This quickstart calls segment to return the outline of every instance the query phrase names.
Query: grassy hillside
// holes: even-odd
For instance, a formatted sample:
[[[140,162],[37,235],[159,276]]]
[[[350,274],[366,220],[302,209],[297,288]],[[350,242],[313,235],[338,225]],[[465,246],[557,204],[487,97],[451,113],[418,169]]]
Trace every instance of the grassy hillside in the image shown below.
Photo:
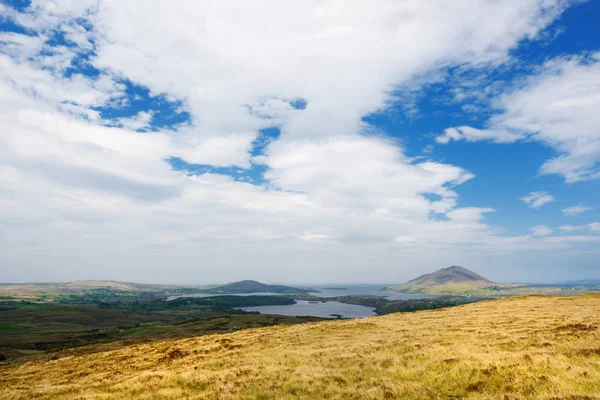
[[[448,309],[382,316],[358,320],[334,321],[246,330],[224,335],[212,335],[182,340],[158,342],[84,356],[70,356],[47,362],[29,363],[20,366],[6,365],[0,370],[0,399],[95,399],[297,399],[449,399],[592,400],[600,397],[600,295],[585,295],[576,297],[533,296],[481,302]]]
[[[53,356],[56,351],[63,349],[119,341],[145,341],[196,336],[201,334],[230,332],[234,330],[283,323],[297,323],[320,320],[316,318],[286,317],[251,314],[231,308],[248,306],[294,304],[295,300],[280,296],[225,296],[198,298],[181,298],[171,301],[142,297],[132,297],[133,301],[122,301],[127,298],[114,293],[92,291],[82,293],[53,297],[51,301],[28,301],[0,300],[0,360],[6,359],[11,360],[33,356],[40,357],[48,353]],[[98,303],[79,303],[85,300],[94,300]]]

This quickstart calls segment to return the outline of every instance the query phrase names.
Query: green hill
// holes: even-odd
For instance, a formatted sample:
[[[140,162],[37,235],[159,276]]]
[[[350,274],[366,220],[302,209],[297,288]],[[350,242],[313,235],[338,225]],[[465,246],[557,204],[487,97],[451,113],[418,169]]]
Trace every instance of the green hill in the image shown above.
[[[210,293],[221,294],[259,293],[266,292],[274,293],[297,294],[310,292],[308,290],[282,285],[271,285],[251,280],[244,280],[242,281],[236,282],[204,290],[204,292]]]
[[[470,290],[499,285],[468,269],[458,266],[452,266],[447,268],[444,268],[432,273],[423,275],[396,287],[391,290],[407,293],[419,293],[436,294],[453,293],[466,290]]]
[[[25,294],[30,295],[44,293],[64,293],[97,290],[117,291],[126,292],[136,292],[145,291],[147,292],[173,290],[177,289],[182,290],[183,286],[160,284],[143,284],[110,280],[81,280],[69,282],[42,282],[38,283],[34,282],[26,283],[0,283],[0,294]]]

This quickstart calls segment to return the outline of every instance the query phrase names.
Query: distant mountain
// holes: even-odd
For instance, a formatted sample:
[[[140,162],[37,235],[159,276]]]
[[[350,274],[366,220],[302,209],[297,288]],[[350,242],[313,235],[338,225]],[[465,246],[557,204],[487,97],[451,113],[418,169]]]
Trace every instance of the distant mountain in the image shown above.
[[[567,286],[600,286],[600,279],[581,279],[583,280],[571,281],[560,282],[556,285]]]
[[[181,288],[183,286],[155,284],[142,284],[127,282],[123,282],[111,280],[79,280],[81,281],[65,282],[19,283],[6,283],[0,284],[0,293],[40,293],[63,292],[78,292],[88,290],[136,291],[158,291]]]
[[[493,286],[497,286],[497,284],[468,269],[458,266],[453,266],[441,269],[435,272],[421,276],[417,278],[395,287],[391,290],[407,293],[418,293],[439,294],[455,292],[465,290],[469,290]]]
[[[244,280],[220,286],[218,286],[204,290],[204,292],[224,294],[254,293],[266,292],[291,294],[308,293],[308,290],[282,285],[270,285],[251,280]]]

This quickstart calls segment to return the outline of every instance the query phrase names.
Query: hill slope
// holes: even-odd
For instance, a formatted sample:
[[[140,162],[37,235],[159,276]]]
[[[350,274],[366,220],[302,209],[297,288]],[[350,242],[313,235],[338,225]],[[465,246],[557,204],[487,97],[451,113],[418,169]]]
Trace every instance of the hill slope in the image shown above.
[[[280,285],[271,285],[251,280],[245,280],[236,282],[220,286],[217,286],[203,291],[206,292],[228,294],[271,292],[269,293],[285,293],[289,294],[298,293],[308,293],[308,291],[306,290],[288,286]]]
[[[357,320],[327,322],[246,330],[224,335],[213,335],[181,340],[139,345],[116,351],[0,368],[0,399],[72,399],[76,398],[217,399],[449,399],[453,398],[530,400],[571,399],[597,399],[600,379],[600,295],[585,295],[576,297],[557,297],[535,296],[488,301],[443,310],[391,315]]]
[[[181,288],[183,286],[155,284],[143,284],[127,282],[123,282],[110,280],[81,280],[79,281],[68,282],[28,283],[0,283],[0,294],[4,293],[27,294],[75,292],[87,290],[102,290],[125,291],[157,291]]]
[[[453,267],[444,268],[432,273],[424,275],[391,289],[393,290],[408,293],[427,293],[432,294],[453,293],[457,291],[468,289],[474,289],[496,285],[495,283],[483,277],[468,269],[458,266],[451,266]]]

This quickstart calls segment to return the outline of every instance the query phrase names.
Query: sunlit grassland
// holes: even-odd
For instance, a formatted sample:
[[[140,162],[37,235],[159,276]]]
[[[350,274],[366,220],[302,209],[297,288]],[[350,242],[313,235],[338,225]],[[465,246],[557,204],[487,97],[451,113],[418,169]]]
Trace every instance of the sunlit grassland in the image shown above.
[[[4,366],[0,371],[0,399],[90,399],[94,398],[137,399],[428,399],[569,399],[573,400],[600,399],[600,295],[583,295],[575,297],[534,296],[487,301],[447,309],[390,315],[359,320],[335,321],[244,330],[233,333],[131,346],[124,349],[15,366]]]
[[[480,298],[498,298],[516,296],[523,296],[539,294],[546,295],[567,296],[571,296],[590,293],[600,293],[600,286],[544,286],[521,284],[499,284],[494,286],[475,288],[466,288],[458,286],[445,285],[424,289],[421,288],[412,290],[409,288],[399,292],[406,293],[426,294],[452,296],[468,296]]]

